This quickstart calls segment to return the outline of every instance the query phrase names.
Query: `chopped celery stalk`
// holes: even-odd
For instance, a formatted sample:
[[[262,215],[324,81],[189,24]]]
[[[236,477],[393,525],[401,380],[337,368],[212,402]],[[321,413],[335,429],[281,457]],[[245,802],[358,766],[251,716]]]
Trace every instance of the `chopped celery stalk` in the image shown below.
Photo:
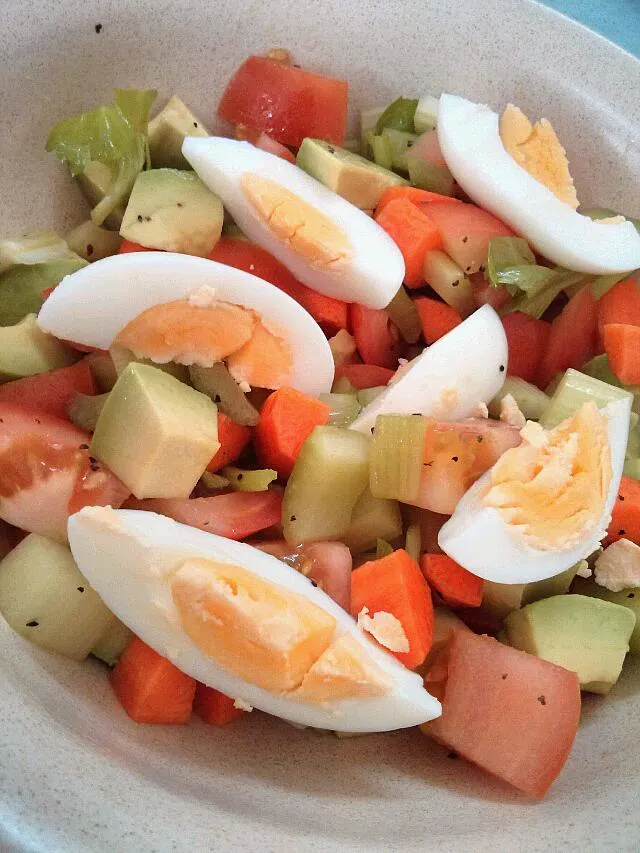
[[[573,414],[583,403],[592,400],[601,408],[614,401],[633,396],[626,391],[570,368],[566,371],[554,393],[548,406],[540,420],[541,425],[547,429],[551,429]]]
[[[393,165],[393,153],[390,141],[387,136],[373,134],[369,138],[369,142],[373,161],[378,165],[386,169],[391,170]]]
[[[85,266],[87,261],[77,256],[72,258],[29,264],[17,264],[0,274],[0,325],[9,326],[17,324],[27,315],[38,312],[43,302],[42,292],[56,286],[64,277]]]
[[[115,179],[109,166],[99,161],[94,161],[89,163],[83,172],[76,177],[77,184],[91,207],[95,207],[111,194]],[[101,225],[113,231],[119,231],[125,211],[126,199],[121,203],[117,204],[113,211],[105,218]]]
[[[90,262],[102,259],[117,253],[121,244],[122,239],[118,233],[98,226],[90,219],[75,228],[67,235],[66,240],[69,247],[79,256]]]
[[[403,286],[401,286],[397,293],[388,305],[386,310],[391,320],[395,324],[404,340],[408,343],[416,343],[419,339],[422,332],[422,328],[419,315],[414,303]]]
[[[266,491],[271,483],[277,479],[277,471],[270,469],[247,470],[231,466],[227,466],[222,469],[222,475],[227,479],[232,490],[242,492],[255,492]]]
[[[405,540],[405,549],[410,556],[418,563],[420,559],[421,549],[421,532],[419,524],[412,524],[407,528]]]
[[[386,107],[374,107],[360,111],[360,153],[366,157],[371,157],[370,138],[376,134],[375,129],[379,118],[383,113]]]
[[[86,360],[89,365],[92,376],[100,391],[107,392],[113,388],[118,377],[113,361],[109,353],[97,352],[87,355]]]
[[[204,486],[206,488],[213,491],[226,488],[230,485],[230,481],[225,477],[213,472],[205,471],[201,476],[200,481]]]
[[[328,393],[319,395],[320,400],[330,406],[331,410],[328,421],[328,425],[339,427],[347,427],[355,420],[361,410],[361,406],[354,394],[348,393]]]
[[[374,498],[368,486],[359,497],[353,510],[350,527],[343,540],[354,554],[360,554],[375,548],[378,538],[393,541],[402,535],[402,519],[399,505],[396,501],[382,498]]]
[[[425,439],[428,423],[427,419],[419,415],[409,415],[390,414],[377,416],[371,448],[370,471],[370,490],[375,497],[394,499],[408,503],[415,499],[418,489],[423,464]]]
[[[362,389],[358,391],[356,397],[361,407],[364,408],[380,396],[381,393],[386,390],[386,386],[376,386],[366,389]]]
[[[345,329],[340,329],[333,337],[329,339],[329,343],[332,353],[335,367],[338,367],[342,365],[356,353],[356,345],[354,337]]]
[[[91,650],[91,654],[104,662],[111,667],[115,665],[126,648],[134,637],[133,633],[127,626],[114,616],[104,635],[98,641]]]
[[[382,132],[382,136],[388,140],[391,148],[391,156],[392,168],[408,172],[408,152],[418,138],[415,134],[391,128],[387,128]]]
[[[485,278],[495,287],[506,284],[511,295],[515,295],[516,290],[511,289],[513,285],[502,280],[499,274],[512,267],[518,267],[530,265],[535,265],[535,256],[524,238],[516,237],[501,237],[492,238],[489,242]]]
[[[543,288],[531,293],[522,292],[507,305],[502,311],[502,315],[516,311],[522,311],[539,320],[558,295],[568,287],[578,284],[582,285],[590,282],[591,278],[582,273],[563,270],[556,270]]]
[[[188,370],[185,366],[171,362],[159,364],[144,358],[137,359],[131,351],[118,345],[114,345],[109,351],[112,360],[117,374],[120,375],[131,362],[149,365],[162,371],[174,377],[180,381],[187,383],[189,377]]]
[[[75,393],[68,401],[66,407],[67,415],[72,423],[84,430],[90,432],[94,431],[99,417],[109,395],[108,393],[97,395],[87,395],[80,393]]]
[[[68,260],[81,261],[78,252],[53,231],[42,230],[23,235],[8,237],[0,240],[0,274],[15,265],[25,265],[42,264],[52,261]]]
[[[405,132],[414,133],[414,118],[418,103],[418,99],[412,99],[400,97],[388,106],[381,115],[376,124],[376,133],[380,134],[387,128]]]
[[[39,646],[75,660],[83,660],[105,633],[112,620],[113,616],[79,571],[68,547],[36,534],[29,534],[0,562],[0,611],[8,623],[18,634]]]
[[[476,309],[473,288],[469,279],[464,272],[444,251],[433,250],[426,253],[424,265],[424,279],[431,287],[445,302],[458,311],[462,317],[466,317]]]
[[[418,102],[414,116],[414,124],[415,132],[420,134],[432,130],[436,129],[439,104],[439,98],[429,95],[420,97]]]
[[[296,461],[285,490],[282,510],[283,536],[290,545],[297,545],[307,541],[330,539],[342,539],[348,532],[354,507],[367,484],[369,475],[369,438],[355,431],[331,426],[316,427],[304,443]]]
[[[255,426],[259,420],[259,412],[247,399],[245,395],[222,362],[218,362],[208,369],[194,365],[188,368],[189,377],[194,388],[210,397],[223,413],[239,424],[247,426]]]
[[[450,196],[454,194],[455,181],[451,173],[446,165],[430,163],[419,157],[413,157],[408,153],[406,159],[408,173],[411,184],[418,188],[443,195]]]
[[[381,559],[393,553],[394,549],[390,543],[382,538],[378,538],[376,544],[376,559]]]
[[[351,383],[346,376],[341,376],[333,382],[332,393],[337,394],[356,394],[357,390]]]
[[[510,395],[514,398],[523,415],[529,420],[539,421],[551,400],[545,393],[535,386],[518,377],[508,375],[499,393],[489,404],[489,413],[492,418],[499,418],[501,411],[501,401],[505,396]]]

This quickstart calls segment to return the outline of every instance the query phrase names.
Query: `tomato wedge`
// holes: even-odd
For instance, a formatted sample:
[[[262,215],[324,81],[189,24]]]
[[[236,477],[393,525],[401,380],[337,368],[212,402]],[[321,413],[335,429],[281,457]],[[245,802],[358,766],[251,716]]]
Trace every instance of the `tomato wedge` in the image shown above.
[[[552,322],[545,350],[541,357],[538,373],[538,385],[544,389],[558,372],[563,372],[570,367],[579,369],[595,354],[597,343],[598,304],[589,286],[585,286],[571,298],[560,314]]]
[[[374,365],[392,370],[398,368],[398,358],[402,356],[404,349],[398,330],[391,320],[386,310],[369,308],[353,302],[349,307],[350,322],[358,351],[365,364]]]
[[[433,202],[421,207],[424,212],[435,224],[440,234],[445,250],[467,274],[477,273],[486,264],[489,243],[492,238],[499,236],[513,236],[513,231],[496,217],[476,205],[465,203],[457,204]]]
[[[88,362],[84,359],[74,365],[8,382],[0,386],[0,402],[14,403],[24,407],[47,413],[62,418],[67,418],[66,406],[69,399],[76,393],[91,395],[97,394],[97,390]]]
[[[335,376],[336,380],[342,377],[346,377],[354,388],[360,390],[387,385],[394,375],[394,371],[388,368],[382,367],[372,364],[344,364],[336,369]]]
[[[539,367],[548,343],[551,327],[549,323],[521,312],[512,312],[502,318],[508,345],[508,373],[521,379],[535,384]]]

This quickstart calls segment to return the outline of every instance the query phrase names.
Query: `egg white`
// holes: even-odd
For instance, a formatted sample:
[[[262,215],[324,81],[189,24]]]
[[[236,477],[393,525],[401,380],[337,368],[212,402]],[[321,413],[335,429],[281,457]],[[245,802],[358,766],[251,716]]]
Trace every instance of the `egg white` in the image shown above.
[[[120,331],[132,320],[148,308],[171,301],[183,299],[203,287],[213,287],[217,299],[256,310],[268,328],[288,341],[292,354],[292,374],[288,385],[313,396],[329,391],[333,380],[334,366],[332,353],[324,334],[313,318],[291,297],[270,283],[248,273],[207,259],[175,253],[159,252],[139,252],[112,256],[96,262],[64,278],[42,306],[37,321],[41,329],[63,339],[105,350],[110,347]]]
[[[484,105],[474,103],[456,95],[444,94],[440,98],[437,128],[439,142],[447,165],[458,183],[473,200],[497,216],[528,240],[535,249],[548,260],[572,270],[598,275],[630,271],[640,267],[640,236],[632,222],[608,223],[598,222],[580,214],[556,197],[552,191],[534,178],[513,159],[503,145],[499,132],[499,115]]]
[[[147,644],[197,680],[264,711],[302,725],[343,731],[370,732],[393,730],[416,725],[441,715],[441,704],[425,690],[420,676],[410,671],[366,637],[349,614],[305,577],[274,557],[250,546],[184,525],[155,513],[88,506],[69,518],[68,530],[70,547],[80,570],[110,609]],[[167,577],[183,560],[194,557],[209,558],[241,566],[261,577],[304,596],[334,617],[337,624],[335,637],[346,633],[354,638],[367,654],[393,681],[392,691],[386,696],[318,703],[291,700],[252,685],[226,671],[197,647],[182,629]]]
[[[183,144],[183,154],[203,182],[221,198],[224,206],[247,236],[273,254],[301,281],[317,291],[347,302],[356,302],[372,308],[383,308],[390,302],[402,284],[405,270],[403,258],[395,243],[377,223],[356,207],[292,164],[249,143],[220,137],[187,137]],[[313,265],[278,238],[252,209],[241,188],[241,179],[244,173],[252,173],[271,180],[298,196],[333,221],[347,233],[353,252],[349,260],[327,269]]]
[[[489,403],[502,387],[507,373],[508,347],[503,325],[494,309],[486,304],[425,350],[404,368],[400,369],[385,390],[360,413],[350,428],[368,434],[378,415],[391,413],[406,414],[419,414],[434,417],[441,421],[454,421],[473,415],[478,403]]]
[[[528,545],[518,533],[505,522],[497,509],[483,505],[483,498],[491,481],[491,470],[485,473],[464,495],[451,518],[441,528],[438,538],[438,544],[446,554],[473,574],[490,581],[509,584],[528,583],[546,579],[561,573],[594,552],[605,535],[621,479],[627,443],[632,397],[624,398],[610,403],[600,411],[607,418],[607,431],[610,448],[612,475],[609,490],[601,516],[591,530],[575,545],[563,550],[541,550]]]

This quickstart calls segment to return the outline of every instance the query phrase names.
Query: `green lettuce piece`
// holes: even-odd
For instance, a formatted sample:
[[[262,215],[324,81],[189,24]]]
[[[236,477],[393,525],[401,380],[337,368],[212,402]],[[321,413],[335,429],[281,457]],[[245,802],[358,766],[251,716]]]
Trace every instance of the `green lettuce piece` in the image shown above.
[[[411,133],[415,133],[414,118],[418,103],[418,99],[409,99],[400,97],[387,107],[379,118],[375,127],[376,134],[381,134],[385,128],[391,128]]]
[[[531,293],[522,292],[512,300],[502,311],[502,315],[517,311],[529,314],[539,320],[557,296],[564,290],[575,285],[590,283],[593,277],[581,273],[560,269],[556,270],[549,270],[552,274],[542,288],[534,288]]]
[[[101,106],[94,110],[62,120],[52,129],[46,144],[46,150],[54,152],[61,161],[66,163],[73,177],[80,175],[92,161],[101,162],[110,168],[113,180],[109,193],[93,208],[91,216],[96,225],[101,225],[109,214],[121,203],[126,202],[138,173],[144,168],[150,168],[150,160],[147,131],[149,112],[157,94],[155,90],[130,90],[116,89],[115,103],[108,106]]]
[[[485,278],[492,286],[496,287],[506,283],[500,279],[501,273],[513,267],[519,268],[525,266],[535,265],[535,257],[526,240],[519,237],[495,237],[489,241]]]
[[[43,302],[43,291],[55,286],[66,276],[85,266],[87,262],[78,256],[77,260],[71,259],[52,260],[44,263],[26,264],[16,264],[0,275],[0,326],[11,326],[16,324],[27,315],[38,312]]]

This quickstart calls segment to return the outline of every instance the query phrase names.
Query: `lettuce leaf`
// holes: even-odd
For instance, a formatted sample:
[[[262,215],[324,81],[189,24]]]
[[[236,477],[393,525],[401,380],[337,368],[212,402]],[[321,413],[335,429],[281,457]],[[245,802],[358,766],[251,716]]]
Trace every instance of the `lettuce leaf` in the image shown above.
[[[109,167],[114,178],[107,194],[92,211],[92,219],[99,226],[120,203],[126,202],[138,173],[144,168],[150,168],[150,161],[147,130],[150,109],[157,95],[155,90],[132,90],[115,89],[115,103],[61,121],[52,129],[46,144],[46,150],[54,152],[61,161],[66,163],[74,177],[82,173],[91,161],[98,161]]]

